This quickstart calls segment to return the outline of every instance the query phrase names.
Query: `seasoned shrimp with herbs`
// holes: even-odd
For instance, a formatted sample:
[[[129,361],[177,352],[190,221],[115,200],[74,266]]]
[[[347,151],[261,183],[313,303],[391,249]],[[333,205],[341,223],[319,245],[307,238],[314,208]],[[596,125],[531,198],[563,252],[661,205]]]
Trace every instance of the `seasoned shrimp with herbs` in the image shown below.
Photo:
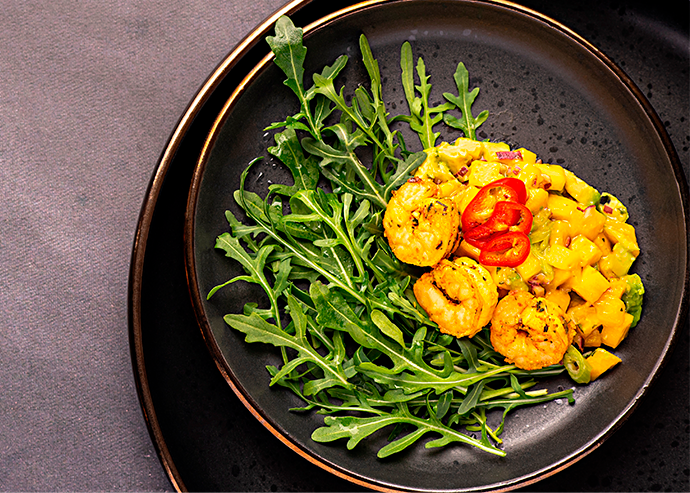
[[[440,189],[434,181],[422,178],[412,178],[394,192],[387,206],[383,221],[384,233],[393,252],[398,259],[406,263],[419,266],[434,266],[441,260],[449,257],[457,246],[460,224],[460,215],[453,201],[440,197]]]
[[[490,320],[498,299],[498,291],[496,285],[487,270],[473,259],[462,257],[458,257],[451,261],[446,259],[441,260],[435,268],[421,276],[414,285],[413,290],[417,301],[438,326],[441,332],[458,337],[471,337],[481,330]]]
[[[537,297],[526,291],[511,291],[498,303],[491,319],[491,334],[490,339],[495,350],[504,356],[507,362],[515,364],[516,367],[527,370],[533,370],[560,363],[571,344],[575,334],[574,326],[557,304],[544,298]]]

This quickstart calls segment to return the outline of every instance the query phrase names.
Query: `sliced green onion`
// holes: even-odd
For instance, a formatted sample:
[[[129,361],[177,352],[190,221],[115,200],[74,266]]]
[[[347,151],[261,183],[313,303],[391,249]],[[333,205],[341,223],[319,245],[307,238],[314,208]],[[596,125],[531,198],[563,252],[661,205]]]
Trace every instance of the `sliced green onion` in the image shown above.
[[[578,383],[585,384],[590,382],[591,366],[575,346],[571,345],[566,352],[563,359],[563,364],[573,380]]]

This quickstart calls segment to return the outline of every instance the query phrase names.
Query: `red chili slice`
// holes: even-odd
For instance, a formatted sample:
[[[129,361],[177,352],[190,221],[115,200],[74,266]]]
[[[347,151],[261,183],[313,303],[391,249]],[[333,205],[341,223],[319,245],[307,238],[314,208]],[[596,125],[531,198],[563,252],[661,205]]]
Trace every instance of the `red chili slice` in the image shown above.
[[[530,210],[523,205],[516,202],[506,201],[501,201],[496,203],[494,210],[490,218],[482,224],[468,231],[464,232],[464,237],[467,242],[476,247],[483,248],[487,243],[491,239],[497,235],[510,231],[518,231],[527,235],[530,233],[533,221],[533,217]]]
[[[497,180],[481,188],[475,197],[469,203],[462,215],[462,227],[465,232],[480,225],[489,219],[492,214],[497,202],[504,201],[510,201],[525,204],[527,196],[526,188],[524,182],[516,178],[512,178],[508,177]]]
[[[479,261],[482,265],[489,266],[495,266],[516,267],[525,261],[530,251],[530,241],[527,235],[518,231],[510,231],[499,235],[491,239],[481,251]]]

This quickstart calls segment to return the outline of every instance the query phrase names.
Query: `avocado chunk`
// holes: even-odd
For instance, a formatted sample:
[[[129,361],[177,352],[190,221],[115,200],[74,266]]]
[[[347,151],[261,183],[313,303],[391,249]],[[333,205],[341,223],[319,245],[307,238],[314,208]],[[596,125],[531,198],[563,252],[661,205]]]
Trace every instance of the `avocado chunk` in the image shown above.
[[[627,283],[626,292],[622,295],[621,300],[625,303],[627,312],[634,316],[631,324],[631,328],[636,326],[639,320],[641,315],[644,291],[644,287],[640,276],[636,274],[632,274],[622,277]]]
[[[593,187],[577,176],[569,170],[565,170],[566,179],[565,184],[565,188],[568,194],[574,198],[579,203],[587,207],[598,204],[600,199],[600,193]]]

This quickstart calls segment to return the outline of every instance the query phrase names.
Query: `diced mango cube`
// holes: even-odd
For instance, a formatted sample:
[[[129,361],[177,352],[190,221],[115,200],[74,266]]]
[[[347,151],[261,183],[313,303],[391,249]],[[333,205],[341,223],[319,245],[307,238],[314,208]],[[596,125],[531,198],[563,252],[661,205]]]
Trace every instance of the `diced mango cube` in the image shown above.
[[[571,270],[567,270],[555,268],[553,268],[553,279],[549,282],[547,286],[547,290],[553,290],[562,286],[566,281],[572,277],[572,273]],[[566,291],[568,289],[563,289]]]
[[[609,279],[610,286],[607,292],[614,296],[620,299],[627,290],[628,288],[628,283],[626,279]]]
[[[551,222],[551,231],[549,239],[549,246],[560,245],[566,247],[569,241],[570,237],[570,223],[565,220],[560,219]]]
[[[447,143],[443,143],[435,148],[440,160],[446,163],[451,172],[455,175],[464,166],[468,166],[471,161],[479,159],[482,154],[483,147],[481,143],[470,139],[459,138],[453,145]],[[430,152],[427,150],[427,154]]]
[[[579,255],[563,245],[554,244],[556,245],[551,246],[546,250],[545,255],[546,262],[559,269],[567,270],[571,269],[579,264]]]
[[[632,225],[613,219],[610,217],[606,217],[604,228],[604,232],[613,245],[619,243],[629,251],[636,257],[638,256],[640,252],[636,236],[635,229]]]
[[[574,276],[570,284],[571,288],[584,299],[592,304],[609,288],[609,281],[597,270],[590,266],[587,266],[582,269],[582,273],[578,276]]]
[[[623,324],[626,311],[626,305],[620,298],[615,296],[609,288],[594,304],[598,318],[603,325],[615,326]]]
[[[551,212],[551,216],[553,219],[570,220],[571,216],[577,210],[578,204],[574,200],[555,194],[549,194],[547,205],[548,208]]]
[[[496,153],[499,152],[510,151],[510,147],[507,143],[501,142],[482,142],[483,151],[482,155],[487,161],[496,160]]]
[[[591,368],[590,375],[590,381],[593,381],[603,373],[621,362],[620,358],[602,348],[596,348],[593,353],[586,358],[587,362],[590,363]]]
[[[573,251],[577,253],[580,258],[580,266],[593,265],[599,261],[602,256],[601,250],[597,247],[595,243],[585,236],[581,234],[573,238],[570,243],[569,248]]]
[[[626,312],[624,315],[624,322],[618,325],[603,325],[601,332],[602,339],[602,343],[612,348],[616,348],[623,340],[627,335],[634,317],[630,314]]]
[[[438,182],[457,181],[453,173],[448,166],[440,157],[437,148],[426,149],[427,156],[424,162],[419,166],[415,172],[415,176],[432,180]]]
[[[583,343],[584,347],[600,347],[602,343],[601,333],[600,330],[593,330],[588,336],[583,339]]]
[[[522,264],[519,265],[515,268],[524,281],[527,281],[534,276],[541,272],[541,263],[531,252]]]
[[[571,212],[570,218],[568,220],[571,226],[571,235],[575,236],[582,233],[584,217],[584,212],[579,209],[576,209]]]
[[[551,191],[560,191],[564,188],[566,179],[564,170],[560,165],[546,164],[540,164],[537,165],[542,175],[546,176],[546,182],[549,184],[547,188]]]
[[[589,206],[597,204],[600,198],[600,193],[590,185],[570,171],[565,169],[566,180],[565,187],[566,190],[576,201],[585,206]]]
[[[536,164],[525,164],[521,167],[520,171],[516,177],[525,183],[528,190],[532,188],[538,188],[538,179],[540,175],[540,171]]]
[[[545,298],[550,301],[551,301],[560,307],[563,312],[566,312],[569,306],[571,300],[569,295],[566,291],[555,289],[556,290],[546,291]]]
[[[522,157],[522,161],[526,162],[524,163],[532,164],[536,163],[536,154],[533,152],[524,148],[518,148],[520,149],[516,149],[516,151],[521,153]]]
[[[471,163],[469,174],[469,184],[479,188],[504,177],[501,173],[501,164],[493,161],[484,161],[476,160]]]
[[[468,186],[461,194],[453,197],[454,202],[459,209],[461,214],[463,213],[466,208],[472,200],[478,193],[480,189],[476,187],[472,186]]]
[[[538,212],[547,205],[549,195],[547,191],[541,188],[528,188],[528,196],[525,205],[530,211],[534,214]]]
[[[599,233],[593,241],[602,252],[602,255],[607,255],[612,252],[612,247],[611,243],[607,237],[603,232]]]
[[[596,239],[599,234],[603,232],[606,219],[606,217],[594,207],[587,207],[583,213],[583,218],[580,233],[589,239],[593,241]]]
[[[594,331],[601,326],[601,322],[598,319],[596,309],[590,304],[585,303],[568,309],[566,313],[577,327],[577,329],[583,337],[587,337]]]

